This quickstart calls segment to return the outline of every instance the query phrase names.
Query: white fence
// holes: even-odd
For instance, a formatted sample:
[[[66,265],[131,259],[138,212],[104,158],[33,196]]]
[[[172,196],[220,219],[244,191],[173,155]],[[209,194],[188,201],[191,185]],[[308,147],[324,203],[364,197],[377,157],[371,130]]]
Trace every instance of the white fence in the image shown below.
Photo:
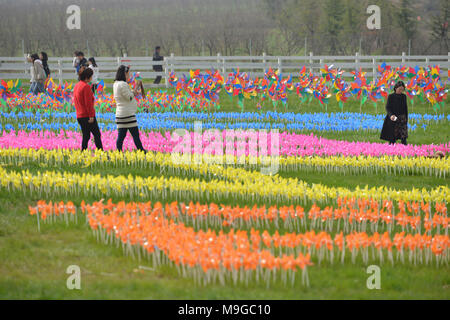
[[[291,75],[295,77],[303,66],[313,73],[318,74],[321,68],[326,64],[335,66],[345,70],[344,76],[351,76],[350,71],[361,68],[369,78],[377,77],[377,66],[383,62],[395,67],[400,66],[419,66],[440,65],[442,79],[447,80],[446,72],[450,69],[450,52],[445,56],[408,56],[404,53],[398,56],[361,56],[357,53],[353,56],[314,56],[312,52],[307,56],[268,56],[264,54],[260,56],[211,56],[176,56],[172,54],[163,61],[152,61],[152,57],[100,57],[96,58],[100,71],[99,79],[113,79],[119,64],[130,65],[133,71],[140,71],[142,78],[151,79],[161,75],[166,82],[158,86],[168,86],[168,79],[170,72],[174,71],[179,76],[189,73],[189,70],[219,69],[225,77],[234,68],[246,72],[252,77],[261,77],[269,67],[280,70],[284,76]],[[0,57],[0,79],[30,79],[30,65],[24,57]],[[77,79],[72,63],[73,58],[69,57],[57,58],[49,58],[49,66],[52,72],[52,78],[60,81]],[[153,65],[162,65],[164,71],[158,72],[153,71]]]

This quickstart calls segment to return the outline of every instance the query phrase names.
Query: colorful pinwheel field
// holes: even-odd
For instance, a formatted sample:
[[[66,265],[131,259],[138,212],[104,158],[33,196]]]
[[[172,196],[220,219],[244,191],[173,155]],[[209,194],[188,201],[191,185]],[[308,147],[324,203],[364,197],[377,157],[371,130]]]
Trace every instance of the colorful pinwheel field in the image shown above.
[[[126,136],[123,153],[116,150],[115,104],[110,83],[102,81],[97,89],[95,107],[105,151],[97,151],[91,138],[88,151],[81,151],[81,135],[72,101],[73,84],[48,81],[45,94],[29,95],[27,85],[15,80],[0,80],[0,296],[9,298],[78,299],[90,298],[113,299],[397,299],[449,299],[450,269],[449,207],[450,197],[450,117],[447,104],[448,74],[437,66],[421,67],[392,67],[385,63],[379,65],[377,79],[368,79],[361,70],[355,70],[350,78],[343,77],[344,70],[325,65],[317,76],[302,68],[297,77],[285,76],[270,68],[262,78],[253,78],[244,72],[192,71],[186,75],[170,74],[169,89],[148,91],[137,97],[138,107],[137,119],[143,145],[147,152],[136,151],[131,136]],[[391,145],[380,139],[387,97],[398,80],[405,81],[408,107],[408,145]],[[81,290],[66,290],[66,267],[80,265],[83,279]],[[374,265],[381,269],[381,290],[369,290],[367,267]],[[130,86],[137,86],[137,75],[132,75]]]

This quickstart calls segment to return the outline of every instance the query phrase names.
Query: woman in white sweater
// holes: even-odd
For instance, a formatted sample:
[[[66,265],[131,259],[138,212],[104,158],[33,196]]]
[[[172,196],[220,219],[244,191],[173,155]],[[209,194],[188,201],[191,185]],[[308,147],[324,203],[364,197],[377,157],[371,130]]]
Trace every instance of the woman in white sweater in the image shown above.
[[[32,63],[32,65],[30,69],[31,79],[30,92],[32,92],[35,96],[39,93],[44,93],[45,91],[45,87],[44,83],[45,83],[46,76],[42,62],[39,58],[39,56],[35,53],[28,57],[28,61]]]
[[[128,131],[130,131],[137,149],[146,152],[143,147],[139,136],[139,132],[136,118],[137,106],[135,95],[140,94],[136,91],[133,92],[128,84],[129,76],[129,67],[121,65],[118,69],[113,87],[114,99],[116,103],[116,122],[118,129],[118,137],[116,142],[116,146],[119,151],[122,151],[123,143],[124,140]]]

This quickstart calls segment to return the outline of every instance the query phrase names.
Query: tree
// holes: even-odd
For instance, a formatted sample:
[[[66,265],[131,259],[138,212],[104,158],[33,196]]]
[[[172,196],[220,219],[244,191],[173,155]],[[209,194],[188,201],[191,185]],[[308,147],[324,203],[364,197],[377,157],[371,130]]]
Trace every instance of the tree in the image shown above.
[[[342,0],[326,0],[325,5],[324,12],[326,16],[325,33],[326,33],[330,48],[329,50],[332,55],[339,54],[337,53],[342,52],[342,46],[340,42],[341,38],[342,31],[344,26],[343,22],[343,18],[345,10]]]
[[[357,0],[346,0],[345,4],[344,25],[344,32],[345,37],[343,38],[344,44],[344,54],[354,54],[356,50],[361,54],[359,51],[359,45],[361,38],[361,32],[363,25],[365,28],[363,17],[366,17],[362,14],[366,9],[361,6],[361,2]]]
[[[320,39],[320,25],[323,20],[322,13],[321,2],[316,0],[302,0],[300,3],[301,8],[300,15],[303,27],[302,28],[302,39],[307,36],[307,46],[306,50],[314,52],[317,52],[318,48],[318,44]]]
[[[397,22],[401,30],[407,41],[411,40],[411,43],[416,36],[417,28],[417,21],[414,12],[412,8],[412,0],[401,0],[398,10],[397,18]]]
[[[316,54],[353,54],[359,47],[359,40],[362,33],[364,54],[398,54],[405,49],[405,38],[413,39],[415,43],[426,43],[430,52],[442,53],[448,51],[448,0],[261,0],[126,0],[76,0],[81,9],[81,30],[70,30],[66,28],[66,9],[74,0],[0,0],[1,5],[0,16],[0,56],[22,55],[22,39],[25,45],[25,52],[47,51],[50,56],[71,56],[74,50],[81,50],[87,54],[87,40],[91,55],[101,56],[138,55],[150,54],[155,46],[161,45],[163,55],[191,55],[210,54],[237,55],[246,54],[259,55],[265,52],[270,55],[302,55],[306,36],[307,40],[307,51],[312,51]],[[367,15],[365,11],[369,3],[381,7],[381,30],[368,30],[365,26]],[[427,46],[416,46],[415,52],[425,51]],[[415,21],[420,14],[421,22]]]
[[[448,33],[450,18],[450,2],[447,0],[440,0],[440,8],[439,13],[433,16],[430,25],[430,33],[432,41],[430,45],[427,49],[433,44],[437,44],[439,48],[439,54],[444,53],[444,54],[450,51],[449,46],[449,42]]]

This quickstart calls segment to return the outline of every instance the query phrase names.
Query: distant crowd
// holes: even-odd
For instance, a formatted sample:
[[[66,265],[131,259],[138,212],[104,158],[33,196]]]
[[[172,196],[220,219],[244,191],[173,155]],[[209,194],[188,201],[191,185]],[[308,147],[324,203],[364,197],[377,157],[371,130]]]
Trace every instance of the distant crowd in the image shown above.
[[[101,133],[96,119],[94,106],[95,100],[95,93],[98,87],[99,79],[99,68],[94,57],[87,59],[82,51],[74,51],[73,66],[78,76],[78,81],[74,88],[72,101],[75,107],[77,120],[80,126],[82,133],[82,151],[87,149],[91,134],[93,135],[95,144],[98,149],[103,149],[101,138]],[[137,108],[137,98],[145,96],[142,80],[138,79],[133,89],[128,84],[131,77],[130,70],[130,66],[121,65],[117,70],[113,89],[116,113],[116,122],[118,130],[118,135],[116,143],[117,150],[122,151],[123,142],[129,130],[137,149],[146,152],[143,147],[140,138],[136,116]],[[31,81],[30,92],[36,95],[45,92],[51,73],[48,63],[48,56],[46,52],[41,52],[39,55],[35,53],[27,56],[28,60],[32,64],[30,72],[31,74]],[[160,47],[156,47],[153,57],[153,61],[163,61],[164,57],[160,55]],[[152,69],[156,72],[163,72],[162,65],[154,65]],[[162,78],[161,76],[157,76],[153,83],[159,84]]]
[[[48,64],[48,56],[46,52],[41,52],[40,54],[34,53],[27,56],[28,62],[32,63],[30,70],[31,79],[30,80],[30,92],[36,95],[45,92],[45,88],[47,87],[47,83],[50,78],[51,71]],[[94,94],[97,89],[99,81],[99,68],[94,57],[86,58],[83,52],[79,51],[74,51],[73,66],[78,76],[80,74],[80,70],[87,68],[91,69],[93,71],[93,75],[90,84],[91,89]],[[152,61],[163,61],[164,57],[160,55],[160,47],[156,46]],[[156,72],[162,72],[163,68],[162,65],[154,65],[152,69]],[[162,76],[157,76],[154,81],[154,84],[158,84],[162,81]]]

